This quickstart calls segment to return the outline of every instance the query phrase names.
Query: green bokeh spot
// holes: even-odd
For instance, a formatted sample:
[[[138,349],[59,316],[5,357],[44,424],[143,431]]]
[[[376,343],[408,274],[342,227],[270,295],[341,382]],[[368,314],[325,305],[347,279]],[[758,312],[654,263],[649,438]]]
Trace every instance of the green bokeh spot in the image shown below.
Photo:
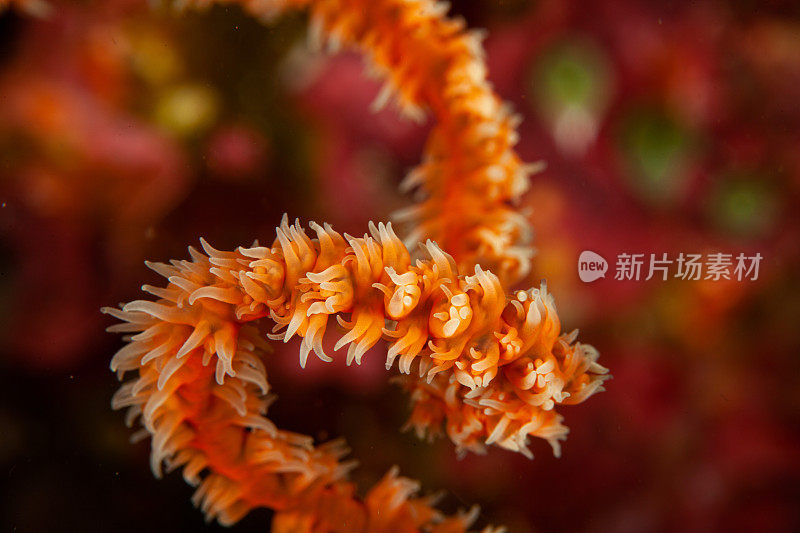
[[[711,215],[715,225],[725,232],[742,237],[755,237],[762,236],[773,228],[778,204],[774,189],[769,184],[755,176],[745,176],[741,175],[724,179],[718,186],[711,203]]]
[[[690,132],[679,123],[676,119],[657,109],[636,110],[623,121],[620,138],[622,150],[630,170],[631,185],[645,200],[656,203],[668,203],[675,199],[687,177],[685,171],[690,154],[691,140]]]
[[[544,53],[536,66],[532,81],[538,105],[545,114],[556,115],[570,107],[579,107],[595,112],[605,107],[609,94],[611,77],[608,62],[600,49],[591,43],[576,38],[555,45]]]

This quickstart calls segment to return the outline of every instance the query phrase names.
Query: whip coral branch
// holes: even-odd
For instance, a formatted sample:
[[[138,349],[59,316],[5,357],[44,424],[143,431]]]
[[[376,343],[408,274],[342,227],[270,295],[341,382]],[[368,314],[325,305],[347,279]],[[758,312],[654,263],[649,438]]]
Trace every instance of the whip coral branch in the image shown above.
[[[273,246],[220,251],[202,241],[205,255],[190,247],[191,260],[147,265],[168,279],[166,288],[144,286],[158,301],[138,300],[106,312],[124,321],[110,330],[131,333],[128,344],[115,355],[110,367],[121,374],[138,369],[140,377],[123,385],[113,400],[114,408],[128,407],[128,424],[140,416],[146,431],[153,435],[152,468],[160,476],[163,462],[171,469],[182,466],[186,481],[200,486],[194,498],[210,518],[217,517],[223,523],[233,523],[253,507],[264,506],[289,513],[291,519],[326,524],[318,530],[383,531],[380,521],[392,514],[392,531],[448,525],[448,530],[462,530],[469,524],[468,515],[443,520],[426,499],[409,498],[416,485],[390,474],[360,502],[345,477],[351,464],[338,462],[347,453],[339,442],[313,447],[310,438],[279,430],[265,417],[269,389],[262,357],[267,348],[256,324],[268,316],[275,322],[270,338],[287,341],[295,335],[302,337],[300,362],[303,367],[310,353],[329,362],[321,341],[333,317],[344,331],[336,346],[347,347],[347,362],[359,364],[365,352],[382,338],[389,340],[386,368],[398,363],[415,406],[409,423],[420,434],[436,435],[443,427],[459,450],[482,451],[489,443],[528,455],[528,436],[546,438],[556,451],[567,432],[553,406],[579,402],[600,389],[607,371],[596,363],[597,352],[574,342],[574,334],[562,335],[551,297],[543,287],[505,296],[497,276],[476,266],[472,275],[460,274],[454,260],[430,240],[424,246],[428,259],[411,262],[410,253],[387,224],[370,225],[370,234],[357,238],[311,223],[316,239],[284,217]],[[371,500],[392,500],[388,508],[370,505]],[[394,529],[400,519],[407,521],[407,528]]]
[[[432,239],[453,256],[462,270],[470,272],[477,263],[495,272],[506,287],[522,279],[529,270],[531,231],[527,219],[515,210],[512,205],[528,189],[528,177],[541,166],[522,163],[513,148],[517,141],[516,127],[520,119],[498,98],[487,81],[481,32],[467,30],[463,19],[446,19],[447,3],[427,0],[218,0],[216,3],[238,4],[256,16],[269,19],[288,8],[307,7],[310,13],[312,42],[319,44],[326,40],[334,50],[342,46],[353,46],[371,58],[373,69],[389,80],[372,107],[381,108],[393,94],[397,95],[401,110],[414,119],[421,120],[428,111],[435,117],[435,124],[426,145],[422,163],[408,174],[401,187],[405,191],[416,189],[421,202],[395,214],[396,220],[410,223],[412,230],[405,241],[409,246],[426,238]],[[213,0],[182,0],[181,5],[208,6]]]
[[[186,481],[198,487],[194,499],[208,517],[230,525],[257,506],[275,509],[274,532],[463,532],[475,521],[476,510],[447,517],[435,509],[433,498],[416,496],[418,484],[391,471],[360,499],[348,477],[347,449],[339,441],[315,446],[311,438],[278,429],[265,416],[271,399],[265,364],[268,348],[264,337],[284,341],[301,336],[300,365],[304,367],[311,353],[325,362],[333,359],[324,350],[323,338],[331,323],[342,333],[333,351],[346,348],[346,364],[360,364],[367,351],[382,339],[388,342],[386,370],[396,365],[414,406],[408,424],[421,438],[446,434],[460,453],[484,451],[490,444],[532,457],[528,447],[530,436],[548,441],[556,454],[567,432],[555,405],[579,403],[601,389],[607,375],[592,347],[575,342],[576,332],[563,334],[551,295],[544,286],[507,294],[506,287],[524,277],[529,265],[528,222],[510,206],[525,190],[532,167],[521,163],[514,152],[516,119],[487,85],[479,34],[466,31],[462,21],[445,19],[445,4],[410,0],[219,0],[239,5],[265,19],[289,7],[309,7],[313,40],[354,46],[365,52],[389,80],[377,103],[395,93],[404,111],[416,119],[428,111],[437,119],[420,166],[403,182],[406,189],[419,188],[421,203],[398,217],[414,224],[408,243],[428,239],[413,256],[388,224],[371,225],[363,238],[339,234],[328,225],[309,224],[312,234],[284,217],[273,244],[220,252],[201,240],[204,253],[190,248],[190,259],[147,265],[167,279],[166,287],[143,286],[156,300],[139,300],[103,311],[123,321],[108,329],[127,334],[128,344],[115,355],[110,366],[122,377],[127,371],[138,371],[138,377],[123,384],[113,399],[114,408],[128,408],[128,425],[141,418],[143,436],[152,435],[151,465],[155,475],[181,467]],[[183,0],[180,5],[206,6],[208,0]],[[259,328],[272,322],[270,334]]]

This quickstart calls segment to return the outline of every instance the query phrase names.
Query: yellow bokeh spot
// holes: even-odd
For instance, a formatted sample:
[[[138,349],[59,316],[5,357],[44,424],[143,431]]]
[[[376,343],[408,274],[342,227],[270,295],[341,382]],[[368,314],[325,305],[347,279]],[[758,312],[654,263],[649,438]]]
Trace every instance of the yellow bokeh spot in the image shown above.
[[[180,136],[190,136],[203,131],[210,127],[217,118],[219,107],[219,99],[215,90],[209,87],[201,85],[183,85],[171,89],[163,93],[159,98],[156,105],[155,114],[156,121],[164,128]]]

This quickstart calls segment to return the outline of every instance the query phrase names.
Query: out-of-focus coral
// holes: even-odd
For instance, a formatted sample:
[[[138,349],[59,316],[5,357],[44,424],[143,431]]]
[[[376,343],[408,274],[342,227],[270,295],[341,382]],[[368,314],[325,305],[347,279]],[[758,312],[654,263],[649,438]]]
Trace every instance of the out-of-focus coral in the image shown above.
[[[123,272],[141,253],[150,226],[168,211],[185,192],[187,184],[186,161],[179,145],[131,111],[131,71],[127,64],[130,52],[124,27],[118,18],[103,12],[86,11],[66,3],[52,3],[53,16],[26,21],[25,32],[16,44],[16,54],[0,75],[0,154],[4,168],[0,188],[7,208],[3,232],[16,258],[20,287],[36,287],[36,295],[19,293],[11,328],[16,334],[4,341],[33,365],[68,366],[86,347],[94,319],[92,311],[102,292],[86,291],[68,280],[86,279],[81,286],[90,287],[94,260],[89,248],[98,233],[105,247],[103,262],[119,265]],[[33,265],[48,265],[54,249],[42,245],[42,234],[51,242],[68,243],[59,255],[61,268],[45,274]],[[45,323],[48,334],[41,335],[38,323]]]
[[[4,10],[10,7],[15,8],[26,14],[37,17],[45,17],[51,14],[52,10],[50,3],[45,0],[0,0],[0,14]]]
[[[616,458],[601,453],[594,466],[572,465],[588,477],[600,477],[625,494],[633,472],[638,472],[637,496],[626,505],[623,496],[614,497],[614,512],[601,500],[588,513],[599,530],[655,528],[721,530],[734,527],[743,500],[757,517],[747,522],[782,532],[799,522],[785,484],[798,475],[799,458],[788,443],[797,440],[790,421],[796,419],[777,396],[756,390],[784,380],[763,369],[765,351],[772,364],[787,368],[797,340],[764,341],[752,318],[759,313],[765,322],[785,323],[787,310],[767,304],[771,285],[790,290],[781,303],[797,300],[796,284],[786,285],[799,260],[800,225],[790,212],[797,203],[799,170],[792,144],[798,125],[796,107],[786,104],[798,88],[777,80],[792,80],[797,66],[788,59],[798,21],[779,6],[757,14],[709,1],[668,9],[644,2],[610,0],[589,5],[577,2],[538,2],[524,17],[493,33],[487,44],[491,77],[500,91],[530,113],[521,126],[520,154],[547,158],[549,170],[535,181],[528,201],[538,233],[534,271],[573,304],[561,314],[584,325],[604,339],[603,352],[610,350],[616,387],[598,403],[609,401],[621,428],[595,437],[632,461],[630,471],[601,468]],[[659,280],[614,281],[614,262],[619,253],[710,253],[715,251],[761,253],[766,261],[756,282]],[[595,136],[582,150],[566,150],[552,121],[536,123],[545,102],[554,98],[541,83],[549,76],[557,80],[555,96],[604,102],[593,115]],[[758,481],[720,473],[716,452],[723,427],[737,426],[756,410],[767,421],[752,433],[755,460],[782,465],[783,473],[767,467]],[[574,272],[582,250],[594,250],[609,259],[611,276],[587,286]],[[554,512],[552,524],[562,530],[565,514]],[[779,75],[757,66],[769,62]],[[694,497],[683,496],[687,485],[691,485]],[[670,509],[681,509],[673,520]],[[754,53],[753,42],[764,48]]]

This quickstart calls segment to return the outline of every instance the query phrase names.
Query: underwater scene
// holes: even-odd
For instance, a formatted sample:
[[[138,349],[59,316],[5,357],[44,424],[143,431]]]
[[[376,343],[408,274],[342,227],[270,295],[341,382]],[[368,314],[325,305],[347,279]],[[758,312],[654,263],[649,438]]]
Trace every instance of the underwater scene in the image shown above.
[[[365,533],[525,533],[800,532],[800,5],[795,1],[503,0],[0,0],[0,530],[5,531]]]

